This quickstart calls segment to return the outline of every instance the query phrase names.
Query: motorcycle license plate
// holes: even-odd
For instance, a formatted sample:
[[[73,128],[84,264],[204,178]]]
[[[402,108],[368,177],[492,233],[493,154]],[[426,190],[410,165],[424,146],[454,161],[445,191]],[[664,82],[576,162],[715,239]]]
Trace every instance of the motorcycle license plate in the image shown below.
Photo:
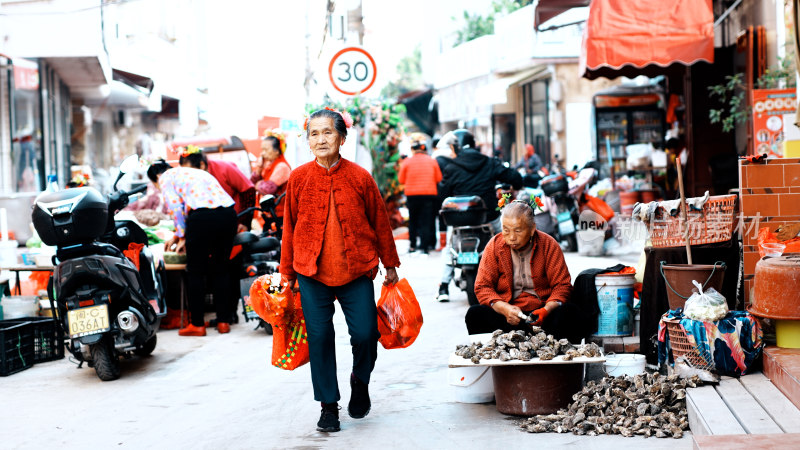
[[[478,252],[465,252],[457,254],[457,264],[479,264],[480,256]]]
[[[558,214],[557,218],[558,222],[559,232],[562,236],[563,235],[571,234],[576,231],[571,215],[567,210]]]
[[[70,338],[75,338],[104,332],[110,330],[108,307],[105,303],[101,305],[77,309],[68,311],[68,321]]]

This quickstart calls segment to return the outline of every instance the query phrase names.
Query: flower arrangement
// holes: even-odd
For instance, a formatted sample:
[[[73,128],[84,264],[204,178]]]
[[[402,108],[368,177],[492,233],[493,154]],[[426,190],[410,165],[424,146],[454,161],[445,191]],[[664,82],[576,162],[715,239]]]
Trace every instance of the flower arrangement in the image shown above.
[[[83,187],[88,186],[91,179],[90,175],[86,171],[73,177],[68,184],[69,187]]]
[[[510,203],[515,202],[523,203],[527,205],[532,208],[534,212],[539,211],[543,211],[544,204],[541,197],[535,195],[531,195],[529,201],[527,202],[520,200],[511,200],[511,193],[504,193],[498,201],[497,211],[500,211],[506,206]]]
[[[289,315],[293,313],[290,303],[290,292],[288,288],[288,281],[282,277],[280,273],[274,273],[267,275],[263,275],[257,278],[253,283],[250,289],[250,295],[253,308],[259,316],[270,324],[277,325],[287,321]]]
[[[281,129],[276,128],[271,130],[265,130],[264,134],[264,138],[268,137],[272,137],[276,138],[279,142],[280,151],[283,155],[286,149],[286,135]],[[306,125],[304,125],[305,130]]]
[[[200,153],[200,148],[196,146],[190,144],[185,147],[182,147],[180,153],[181,157],[187,157],[192,154],[195,154]]]
[[[350,129],[354,125],[354,121],[352,116],[348,111],[344,109],[340,110],[327,106],[322,109],[331,111],[337,113],[341,115],[344,121],[346,128]],[[305,116],[303,127],[303,130],[306,131],[308,126],[309,118],[308,116]]]

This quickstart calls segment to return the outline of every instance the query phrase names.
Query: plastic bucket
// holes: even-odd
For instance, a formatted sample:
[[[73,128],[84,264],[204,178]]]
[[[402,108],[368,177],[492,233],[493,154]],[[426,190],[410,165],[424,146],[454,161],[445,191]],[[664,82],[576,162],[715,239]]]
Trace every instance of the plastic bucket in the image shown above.
[[[456,401],[462,403],[488,403],[494,401],[494,385],[491,368],[490,366],[477,366],[473,367],[454,367],[448,368],[448,382],[453,388]]]
[[[646,363],[645,356],[641,354],[612,354],[610,355],[605,355],[606,360],[604,363],[604,368],[608,376],[614,377],[624,375],[634,376],[644,372]]]
[[[2,306],[4,319],[13,319],[38,316],[39,307],[38,298],[37,296],[7,296],[2,298]]]
[[[787,348],[800,348],[800,320],[776,320],[775,326],[776,334],[776,343],[778,347]]]
[[[620,212],[622,216],[631,216],[633,211],[634,205],[640,201],[641,195],[639,191],[630,191],[626,192],[619,192],[620,206]]]
[[[595,277],[595,283],[597,290],[597,298],[600,311],[596,336],[631,336],[633,329],[633,289],[635,282],[635,274],[600,274]]]
[[[693,280],[703,283],[703,289],[713,288],[719,292],[721,292],[724,279],[724,275],[726,266],[724,262],[717,262],[713,265],[685,264],[665,264],[665,261],[661,261],[660,269],[665,281],[670,309],[683,308],[687,299],[692,295],[694,287]]]
[[[603,254],[603,250],[605,231],[601,230],[588,229],[586,230],[581,230],[577,231],[578,254],[585,256],[600,256]]]

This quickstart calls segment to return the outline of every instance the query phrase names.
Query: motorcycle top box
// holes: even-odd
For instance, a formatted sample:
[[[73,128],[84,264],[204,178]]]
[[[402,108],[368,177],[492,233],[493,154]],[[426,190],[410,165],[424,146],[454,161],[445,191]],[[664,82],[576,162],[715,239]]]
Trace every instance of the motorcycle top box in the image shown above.
[[[488,211],[484,202],[480,196],[455,196],[446,198],[443,202],[440,214],[447,226],[452,226],[456,227],[465,226],[474,226],[486,223],[487,215]]]
[[[54,192],[41,194],[36,198],[33,209],[32,218],[35,229],[44,243],[51,246],[64,246],[91,241],[103,235],[108,223],[108,205],[104,196],[94,188],[88,187],[80,187]]]
[[[540,187],[547,196],[552,196],[558,193],[567,193],[569,189],[569,185],[566,177],[562,174],[553,174],[555,175],[550,175],[542,179],[540,183]]]

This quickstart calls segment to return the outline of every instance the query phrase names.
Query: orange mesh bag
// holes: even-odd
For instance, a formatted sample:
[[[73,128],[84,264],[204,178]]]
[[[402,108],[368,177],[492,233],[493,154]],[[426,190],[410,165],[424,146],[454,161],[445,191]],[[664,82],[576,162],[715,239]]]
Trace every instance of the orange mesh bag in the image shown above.
[[[418,336],[423,322],[420,306],[407,280],[404,278],[392,286],[382,286],[381,295],[377,305],[378,321],[378,328],[381,336],[378,341],[387,349],[403,348],[410,346]]]
[[[264,320],[273,326],[273,345],[271,361],[272,365],[285,370],[293,370],[309,361],[309,354],[306,328],[299,293],[295,294],[290,288],[286,279],[278,273],[268,275],[262,275],[253,282],[250,289],[250,300],[253,310]]]
[[[274,326],[279,326],[287,323],[286,313],[293,296],[286,279],[278,273],[267,275],[263,275],[257,278],[250,287],[250,299],[251,305],[256,314],[264,320]]]
[[[298,293],[291,296],[290,307],[285,317],[290,318],[284,325],[273,325],[273,337],[272,364],[276,367],[286,370],[292,370],[309,362],[309,352],[306,327],[300,300],[300,294]]]

